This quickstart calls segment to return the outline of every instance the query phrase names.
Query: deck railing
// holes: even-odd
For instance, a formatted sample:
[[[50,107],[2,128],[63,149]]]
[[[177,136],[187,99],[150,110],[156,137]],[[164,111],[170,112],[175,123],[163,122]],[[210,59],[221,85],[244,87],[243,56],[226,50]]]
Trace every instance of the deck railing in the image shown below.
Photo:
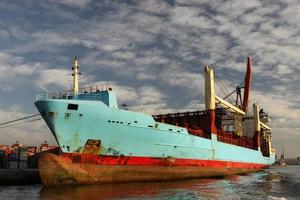
[[[256,146],[252,137],[241,136],[233,135],[233,134],[222,130],[218,130],[217,133],[217,137],[218,141],[230,144],[232,144],[247,148],[253,149],[257,149],[257,146]]]
[[[72,90],[65,90],[67,91],[55,92],[42,92],[37,94],[36,97],[37,102],[38,100],[55,99],[67,99],[71,96],[74,96],[74,91]],[[94,93],[104,91],[112,90],[110,84],[101,84],[103,85],[98,85],[94,86],[79,88],[78,90],[78,94],[83,94]]]

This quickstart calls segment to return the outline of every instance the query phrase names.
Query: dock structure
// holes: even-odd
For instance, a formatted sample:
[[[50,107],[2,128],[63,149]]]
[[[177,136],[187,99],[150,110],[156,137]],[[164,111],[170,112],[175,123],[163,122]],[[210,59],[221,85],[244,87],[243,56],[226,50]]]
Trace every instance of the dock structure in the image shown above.
[[[54,146],[49,146],[47,142],[45,142],[39,146],[39,152],[36,151],[38,147],[21,147],[21,145],[18,145],[17,148],[13,149],[14,144],[11,149],[6,145],[1,145],[0,152],[0,186],[7,185],[19,185],[40,184],[41,182],[38,167],[38,160],[42,153],[46,152],[58,154],[60,149]]]
[[[41,182],[38,169],[0,169],[0,185],[20,185],[37,184],[41,183]]]

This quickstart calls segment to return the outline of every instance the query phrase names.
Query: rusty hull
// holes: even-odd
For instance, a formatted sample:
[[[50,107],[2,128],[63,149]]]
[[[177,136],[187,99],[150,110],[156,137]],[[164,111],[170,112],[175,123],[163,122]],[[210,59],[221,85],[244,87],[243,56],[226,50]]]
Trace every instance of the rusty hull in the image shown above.
[[[39,169],[42,182],[45,186],[74,185],[84,185],[108,183],[136,182],[140,182],[168,180],[174,180],[190,178],[209,177],[218,177],[235,174],[243,174],[260,170],[263,166],[243,168],[204,166],[176,166],[168,165],[170,166],[151,165],[147,166],[141,165],[128,165],[120,164],[108,165],[88,163],[83,162],[79,163],[75,163],[67,157],[63,155],[57,155],[46,153],[41,156],[39,163]]]

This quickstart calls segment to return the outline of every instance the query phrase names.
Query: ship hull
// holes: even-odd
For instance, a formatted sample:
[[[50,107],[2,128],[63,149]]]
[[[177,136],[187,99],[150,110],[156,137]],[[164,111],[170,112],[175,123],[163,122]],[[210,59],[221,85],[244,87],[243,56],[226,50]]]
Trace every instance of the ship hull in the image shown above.
[[[120,156],[100,156],[87,154],[69,153],[64,153],[60,155],[45,153],[40,157],[39,164],[40,176],[43,184],[47,186],[70,185],[83,185],[109,183],[135,182],[146,181],[154,181],[175,180],[191,178],[214,177],[219,177],[236,174],[244,174],[258,171],[269,166],[268,165],[262,164],[209,160],[181,159],[167,158],[136,157]]]

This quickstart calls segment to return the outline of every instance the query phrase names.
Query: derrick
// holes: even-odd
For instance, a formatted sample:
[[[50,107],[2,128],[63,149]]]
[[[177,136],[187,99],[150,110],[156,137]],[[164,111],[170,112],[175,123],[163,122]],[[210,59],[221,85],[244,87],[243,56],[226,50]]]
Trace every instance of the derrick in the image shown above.
[[[244,86],[238,86],[235,91],[232,92],[223,98],[215,94],[215,78],[214,71],[212,66],[204,66],[205,92],[205,101],[206,111],[197,111],[181,113],[176,113],[161,115],[157,115],[153,116],[156,121],[183,127],[187,129],[190,134],[206,138],[211,138],[212,133],[217,136],[218,141],[258,150],[262,151],[263,155],[267,156],[275,150],[271,146],[271,130],[267,123],[269,122],[270,116],[259,109],[258,105],[254,102],[253,107],[253,111],[254,115],[251,117],[248,111],[248,106],[250,97],[250,93],[252,74],[252,60],[249,56],[247,59],[247,68],[244,81]],[[226,100],[230,96],[234,94],[236,93],[235,105]],[[242,97],[241,89],[244,89],[243,98]]]

